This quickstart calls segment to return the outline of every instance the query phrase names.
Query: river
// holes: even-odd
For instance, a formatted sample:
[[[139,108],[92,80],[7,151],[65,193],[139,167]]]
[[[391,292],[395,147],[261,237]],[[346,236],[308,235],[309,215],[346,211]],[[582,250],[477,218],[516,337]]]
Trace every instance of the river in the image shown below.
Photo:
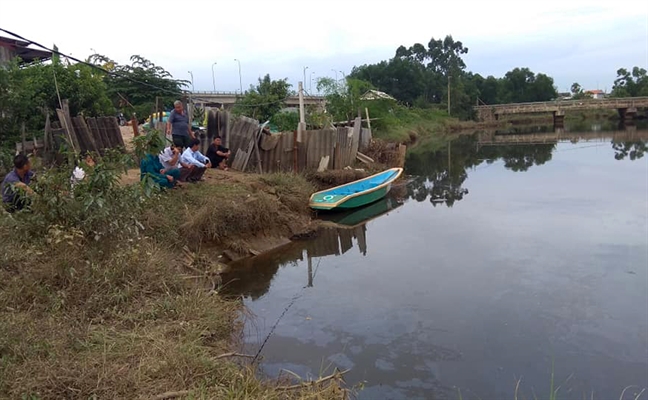
[[[648,153],[648,129],[633,126],[621,129],[588,124],[588,131],[539,129],[531,131],[485,132],[461,136],[447,143],[423,144],[407,156],[406,169],[410,182],[394,189],[390,197],[363,211],[331,217],[341,224],[322,232],[320,236],[244,262],[228,288],[241,295],[252,314],[245,322],[245,352],[256,352],[272,332],[263,348],[262,371],[273,378],[288,370],[306,378],[329,374],[336,367],[350,370],[345,379],[349,385],[362,384],[359,399],[513,399],[517,385],[519,398],[549,398],[552,371],[559,398],[618,399],[626,386],[648,387]],[[634,398],[639,389],[629,388],[624,398]]]

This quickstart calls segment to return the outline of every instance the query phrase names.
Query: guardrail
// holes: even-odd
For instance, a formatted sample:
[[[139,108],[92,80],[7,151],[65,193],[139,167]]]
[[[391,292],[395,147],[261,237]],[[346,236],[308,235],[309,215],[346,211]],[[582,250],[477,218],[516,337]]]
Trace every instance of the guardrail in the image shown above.
[[[519,107],[526,107],[530,108],[537,107],[577,107],[589,105],[599,105],[610,106],[621,105],[625,106],[629,105],[634,106],[634,103],[643,103],[645,102],[648,107],[648,97],[628,97],[624,98],[592,99],[570,100],[560,100],[541,102],[534,102],[514,103],[504,104],[482,105],[472,107],[476,110],[485,109],[495,109]]]
[[[240,92],[216,91],[217,92],[211,91],[193,91],[191,95],[196,95],[219,96],[241,96]],[[304,99],[324,99],[324,96],[312,95],[303,95]],[[298,95],[292,95],[294,96],[289,96],[289,98],[298,98]]]

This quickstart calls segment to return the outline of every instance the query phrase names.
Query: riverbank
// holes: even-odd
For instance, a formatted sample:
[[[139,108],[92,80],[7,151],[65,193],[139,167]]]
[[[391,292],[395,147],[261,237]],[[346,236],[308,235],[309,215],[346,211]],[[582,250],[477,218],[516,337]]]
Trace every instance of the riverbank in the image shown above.
[[[41,238],[30,239],[14,233],[15,216],[0,215],[0,250],[4,258],[0,270],[0,372],[0,398],[56,398],[173,398],[307,398],[338,399],[349,395],[339,387],[339,377],[314,385],[286,388],[295,381],[268,382],[260,378],[248,357],[229,354],[237,351],[240,334],[240,314],[245,312],[238,298],[224,298],[218,294],[222,285],[219,277],[227,258],[254,254],[314,229],[306,200],[315,187],[303,177],[283,174],[253,175],[210,170],[204,182],[172,190],[147,200],[136,222],[143,227],[138,236],[107,236],[96,240],[71,229],[53,228]],[[112,218],[129,218],[126,213]]]

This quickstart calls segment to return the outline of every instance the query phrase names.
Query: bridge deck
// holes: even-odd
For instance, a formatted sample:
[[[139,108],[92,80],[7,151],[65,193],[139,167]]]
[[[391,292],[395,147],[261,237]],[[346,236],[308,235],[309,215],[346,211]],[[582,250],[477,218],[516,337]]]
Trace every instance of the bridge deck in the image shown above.
[[[535,102],[506,104],[486,105],[472,107],[479,113],[493,113],[498,115],[509,114],[552,112],[575,110],[610,109],[644,108],[648,106],[648,97],[630,97],[626,98],[590,99],[574,100],[562,100],[543,102]]]

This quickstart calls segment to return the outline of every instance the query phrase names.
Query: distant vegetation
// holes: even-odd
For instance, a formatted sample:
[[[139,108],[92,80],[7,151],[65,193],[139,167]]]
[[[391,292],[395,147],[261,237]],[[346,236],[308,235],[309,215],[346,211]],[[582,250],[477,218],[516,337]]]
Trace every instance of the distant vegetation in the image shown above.
[[[558,96],[552,77],[521,67],[512,69],[501,77],[485,76],[469,71],[463,59],[469,48],[447,35],[443,40],[433,38],[425,45],[420,43],[396,48],[393,58],[376,63],[356,66],[344,79],[323,78],[318,81],[317,88],[327,96],[327,110],[309,109],[307,119],[310,128],[326,126],[331,122],[351,120],[368,108],[373,127],[378,135],[387,139],[405,141],[409,137],[436,131],[445,124],[448,117],[466,120],[473,119],[473,105],[552,100]],[[120,110],[129,119],[134,112],[141,121],[155,109],[157,98],[159,106],[169,109],[187,86],[188,81],[174,79],[168,71],[139,55],[131,56],[129,64],[122,65],[103,55],[93,54],[85,61],[89,64],[74,63],[55,55],[51,62],[20,65],[16,61],[0,69],[0,144],[10,147],[20,136],[21,127],[24,122],[29,137],[42,135],[46,112],[53,116],[60,99],[69,99],[72,114],[99,115],[113,115]],[[283,112],[285,100],[294,90],[286,79],[274,80],[268,74],[246,92],[234,109],[236,113],[271,122],[273,127],[280,130],[295,130],[299,116],[293,112]],[[616,97],[648,96],[648,79],[645,68],[634,67],[630,70],[622,68],[618,70],[611,95]],[[370,90],[383,91],[395,99],[366,100],[362,96]],[[572,98],[588,98],[588,94],[576,82],[572,87]],[[194,119],[202,121],[204,117],[198,109]]]

